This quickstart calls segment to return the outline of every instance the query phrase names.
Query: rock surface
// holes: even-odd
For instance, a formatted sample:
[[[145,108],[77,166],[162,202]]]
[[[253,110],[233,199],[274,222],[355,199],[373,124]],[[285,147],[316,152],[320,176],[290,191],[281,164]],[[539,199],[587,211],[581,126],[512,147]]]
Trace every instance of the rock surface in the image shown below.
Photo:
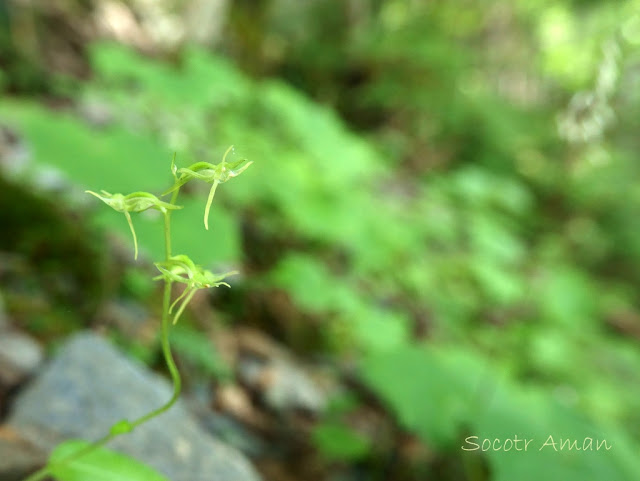
[[[268,406],[278,411],[284,411],[292,409],[301,409],[316,414],[324,410],[326,405],[325,396],[304,371],[298,368],[286,360],[278,359],[268,362],[249,357],[239,359],[238,372],[240,379],[248,385],[261,391]]]
[[[18,331],[0,326],[0,386],[7,387],[13,387],[22,381],[28,376],[33,373],[43,360],[44,357],[42,347],[34,340],[30,337]]]
[[[173,390],[167,381],[125,357],[99,336],[91,333],[82,333],[76,335],[64,344],[57,355],[34,381],[21,392],[15,401],[8,423],[33,443],[50,450],[58,441],[70,438],[97,439],[103,436],[112,424],[124,418],[133,420],[167,401]],[[111,442],[108,447],[127,454],[153,467],[174,481],[252,481],[260,478],[247,459],[237,451],[210,436],[199,427],[180,401],[167,412]]]
[[[327,393],[316,381],[312,375],[310,370],[300,367],[300,361],[293,358],[287,349],[268,338],[260,331],[249,328],[237,329],[237,344],[232,363],[235,364],[239,380],[259,395],[270,408],[280,412],[299,409],[315,415],[319,414],[327,407]]]
[[[0,479],[4,481],[19,481],[25,478],[32,472],[39,468],[47,459],[47,453],[35,447],[28,442],[21,438],[19,433],[8,427],[4,426],[0,426]]]

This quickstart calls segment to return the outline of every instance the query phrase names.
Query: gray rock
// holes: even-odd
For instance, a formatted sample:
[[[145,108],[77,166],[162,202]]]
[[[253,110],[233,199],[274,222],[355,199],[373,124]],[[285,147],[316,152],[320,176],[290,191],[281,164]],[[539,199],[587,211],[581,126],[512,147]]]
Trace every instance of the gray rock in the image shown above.
[[[321,412],[325,409],[326,401],[324,394],[319,390],[311,379],[301,370],[289,363],[281,361],[276,361],[270,366],[272,383],[266,391],[266,402],[276,409],[282,410],[290,408],[297,408],[306,410],[313,413]]]
[[[95,97],[89,97],[82,99],[78,107],[79,113],[91,126],[101,128],[111,125],[114,121],[114,117],[113,110],[107,102]]]
[[[15,330],[7,328],[3,329],[0,325],[0,385],[7,387],[15,386],[36,370],[43,360],[43,352],[41,346],[32,338]]]
[[[238,373],[241,380],[251,387],[260,391],[267,405],[278,411],[284,411],[290,409],[302,409],[314,414],[322,412],[326,406],[326,396],[303,370],[298,368],[288,361],[283,359],[277,359],[267,362],[249,356],[241,358],[238,364]]]
[[[167,380],[146,370],[143,366],[125,357],[103,339],[91,333],[80,333],[67,341],[57,356],[43,371],[17,398],[8,422],[34,442],[48,449],[61,440],[69,438],[98,439],[106,433],[112,424],[124,418],[133,420],[170,399],[172,389]],[[109,443],[108,447],[129,455],[153,467],[174,481],[251,481],[260,479],[251,465],[239,452],[208,435],[199,427],[181,401],[168,411]]]
[[[199,419],[205,429],[228,444],[236,448],[242,452],[252,457],[258,458],[264,455],[267,451],[267,447],[263,441],[248,430],[239,422],[228,416],[221,415],[210,411],[199,414]]]
[[[10,177],[14,177],[24,172],[31,160],[31,153],[29,149],[23,141],[19,133],[15,131],[10,127],[2,123],[0,118],[0,168]]]

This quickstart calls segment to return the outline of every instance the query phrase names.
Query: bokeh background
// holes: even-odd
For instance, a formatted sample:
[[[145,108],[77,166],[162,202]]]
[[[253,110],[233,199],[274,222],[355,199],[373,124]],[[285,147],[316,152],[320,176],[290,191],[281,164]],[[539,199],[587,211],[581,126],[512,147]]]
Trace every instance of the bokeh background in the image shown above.
[[[152,260],[163,256],[157,217],[134,217],[142,256],[134,263],[128,226],[121,215],[109,212],[82,191],[163,191],[171,181],[169,167],[174,151],[179,167],[198,161],[217,162],[231,144],[233,157],[254,160],[250,169],[217,191],[209,232],[201,228],[205,191],[194,189],[183,198],[184,211],[174,216],[175,246],[208,267],[240,269],[230,288],[199,296],[176,330],[175,348],[189,391],[233,392],[247,401],[240,412],[221,401],[211,405],[279,448],[248,453],[266,480],[635,480],[640,476],[640,168],[640,1],[567,0],[424,0],[69,0],[33,1],[11,0],[0,3],[0,293],[10,322],[49,349],[73,331],[97,329],[154,369],[163,372],[156,335],[159,298]],[[246,332],[279,345],[322,384],[328,403],[303,415],[291,409],[276,412],[238,378],[236,360],[224,347]],[[462,451],[465,437],[503,438],[536,438],[608,440],[609,451]],[[251,415],[278,422],[255,425]]]

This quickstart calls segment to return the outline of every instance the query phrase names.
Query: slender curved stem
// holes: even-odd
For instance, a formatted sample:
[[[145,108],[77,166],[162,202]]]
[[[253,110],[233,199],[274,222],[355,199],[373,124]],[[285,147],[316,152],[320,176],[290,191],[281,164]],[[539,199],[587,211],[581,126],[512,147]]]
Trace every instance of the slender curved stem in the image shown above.
[[[171,227],[170,223],[171,209],[166,209],[164,216],[165,251],[165,260],[169,260],[171,256]],[[180,189],[178,186],[173,192],[170,202],[171,205],[175,205]]]
[[[169,318],[170,316],[169,311],[172,286],[172,281],[165,278],[163,301],[163,308],[161,330],[161,341],[163,354],[173,382],[173,395],[167,403],[130,423],[132,429],[141,424],[155,417],[171,408],[178,399],[181,391],[181,378],[171,352],[169,338],[170,323]],[[167,209],[164,214],[165,254],[165,260],[168,261],[171,256],[171,237],[170,222],[171,210]],[[170,203],[175,204],[180,189],[178,187],[172,194]]]
[[[171,324],[169,318],[169,307],[172,283],[169,279],[165,279],[165,284],[163,302],[163,309],[161,333],[161,339],[163,354],[173,382],[173,395],[167,403],[130,423],[133,430],[133,428],[153,418],[166,411],[173,406],[178,399],[181,389],[181,378],[171,352],[169,340],[169,330]]]
[[[181,378],[170,349],[169,332],[171,324],[169,311],[172,286],[172,281],[165,278],[163,301],[163,309],[161,325],[161,341],[163,354],[173,382],[173,394],[167,403],[133,421],[128,423],[129,428],[127,432],[170,409],[178,400],[181,390]],[[23,481],[41,481],[51,474],[55,468],[66,464],[91,452],[107,443],[124,432],[115,433],[111,432],[95,442],[60,460],[49,464],[30,475]],[[167,209],[164,214],[165,254],[165,260],[169,260],[171,256],[171,240],[170,219],[171,211]],[[173,193],[170,204],[175,204],[180,189],[178,188]]]

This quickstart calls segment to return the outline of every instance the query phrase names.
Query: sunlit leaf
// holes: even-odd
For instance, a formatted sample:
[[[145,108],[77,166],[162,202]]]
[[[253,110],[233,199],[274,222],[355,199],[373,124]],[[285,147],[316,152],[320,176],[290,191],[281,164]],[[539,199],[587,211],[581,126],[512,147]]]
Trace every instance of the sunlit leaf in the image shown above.
[[[101,447],[66,463],[64,459],[84,450],[91,444],[84,441],[72,440],[58,445],[50,457],[51,470],[55,478],[60,481],[169,481],[167,478],[148,466],[122,454],[117,453]]]

